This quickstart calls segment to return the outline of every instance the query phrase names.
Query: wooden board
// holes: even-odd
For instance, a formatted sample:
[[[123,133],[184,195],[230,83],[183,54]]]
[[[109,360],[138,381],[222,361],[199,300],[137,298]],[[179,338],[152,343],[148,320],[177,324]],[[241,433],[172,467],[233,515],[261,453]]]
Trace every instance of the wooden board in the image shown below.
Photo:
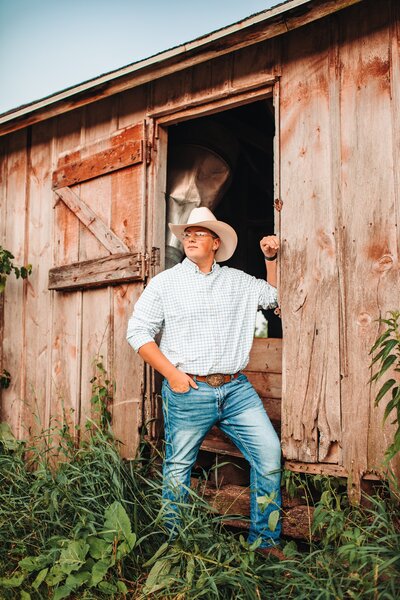
[[[80,424],[81,373],[82,338],[81,334],[82,318],[82,292],[71,294],[49,292],[53,297],[52,328],[51,387],[49,399],[51,419],[61,424],[70,426],[72,435],[78,434],[74,428]],[[55,205],[53,217],[54,221],[52,242],[53,250],[53,265],[60,265],[76,262],[79,258],[79,222],[76,217],[61,201]],[[56,122],[53,163],[55,167],[59,155],[64,152],[68,152],[79,145],[81,141],[81,130],[84,116],[81,112],[60,116]],[[53,195],[52,206],[57,197]],[[79,192],[79,185],[74,189]]]
[[[32,266],[32,272],[27,281],[27,293],[25,299],[26,316],[23,347],[25,370],[25,389],[22,416],[26,437],[31,437],[48,429],[50,422],[50,383],[49,370],[51,362],[52,317],[52,297],[47,290],[48,271],[52,263],[52,250],[51,243],[53,214],[52,207],[51,175],[52,159],[52,141],[54,133],[54,124],[41,123],[32,128],[30,145],[28,151],[26,225],[28,245],[26,259]]]
[[[85,289],[127,282],[134,280],[140,280],[144,279],[144,261],[141,253],[129,253],[115,254],[108,257],[81,262],[50,269],[48,283],[48,289],[52,290],[63,291],[75,289]]]
[[[3,365],[11,374],[11,384],[9,388],[1,391],[1,418],[9,423],[15,435],[20,438],[24,435],[24,426],[21,419],[22,415],[22,406],[25,393],[25,367],[23,349],[25,317],[24,302],[27,284],[11,275],[8,279],[4,299],[3,354]],[[4,175],[6,183],[7,199],[6,203],[7,219],[5,236],[3,240],[4,245],[15,257],[14,262],[18,265],[24,264],[26,256],[25,235],[26,193],[26,175],[28,167],[27,152],[27,130],[10,135],[8,142],[8,156]]]
[[[280,179],[283,204],[281,214],[281,270],[280,291],[284,344],[283,353],[283,385],[282,448],[286,458],[307,462],[323,461],[329,453],[331,445],[341,441],[340,370],[339,339],[339,302],[335,204],[331,193],[333,173],[330,158],[331,135],[329,78],[330,74],[330,21],[326,20],[309,26],[301,32],[294,32],[286,38],[280,86]]]
[[[254,339],[250,354],[249,362],[246,367],[246,371],[282,373],[282,339],[274,338],[269,338],[265,339],[259,338],[254,338]]]
[[[379,469],[383,451],[390,440],[389,428],[382,429],[382,409],[374,410],[373,404],[376,388],[370,389],[369,351],[379,331],[377,318],[398,304],[400,284],[398,265],[399,249],[399,234],[396,226],[399,214],[398,195],[393,174],[399,168],[394,163],[393,129],[395,124],[392,120],[399,106],[392,105],[390,78],[391,68],[390,58],[391,53],[388,24],[391,12],[389,4],[369,4],[368,14],[355,7],[351,10],[351,19],[340,18],[341,44],[340,54],[341,74],[341,93],[340,100],[341,132],[342,192],[340,200],[340,214],[343,280],[343,319],[340,332],[343,361],[342,404],[344,464],[349,473],[351,498],[357,502],[360,497],[360,479],[367,469]],[[364,36],[368,36],[368,45],[362,42]]]
[[[93,154],[89,158],[78,160],[56,170],[53,174],[53,188],[56,189],[77,184],[109,173],[142,161],[143,159],[143,145],[141,141],[134,141],[126,142],[119,145]]]

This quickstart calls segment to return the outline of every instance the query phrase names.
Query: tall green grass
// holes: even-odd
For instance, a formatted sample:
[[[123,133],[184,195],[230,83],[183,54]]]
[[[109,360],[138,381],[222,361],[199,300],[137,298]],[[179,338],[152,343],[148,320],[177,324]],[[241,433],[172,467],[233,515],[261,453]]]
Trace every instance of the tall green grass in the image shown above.
[[[29,447],[13,438],[5,424],[0,427],[0,598],[28,600],[47,598],[104,598],[227,599],[393,599],[400,598],[400,503],[398,491],[385,489],[379,497],[371,498],[369,509],[348,506],[343,493],[328,482],[316,506],[314,533],[318,541],[298,549],[293,541],[284,542],[285,562],[279,562],[274,557],[264,558],[257,553],[257,543],[249,547],[241,533],[233,534],[225,530],[220,516],[209,507],[199,492],[193,491],[189,503],[181,506],[182,519],[176,539],[170,540],[163,522],[160,498],[160,474],[143,445],[136,461],[121,461],[116,441],[107,425],[105,432],[92,423],[84,442],[76,445],[71,432],[66,428],[43,432]],[[55,450],[64,459],[54,464],[51,458]]]

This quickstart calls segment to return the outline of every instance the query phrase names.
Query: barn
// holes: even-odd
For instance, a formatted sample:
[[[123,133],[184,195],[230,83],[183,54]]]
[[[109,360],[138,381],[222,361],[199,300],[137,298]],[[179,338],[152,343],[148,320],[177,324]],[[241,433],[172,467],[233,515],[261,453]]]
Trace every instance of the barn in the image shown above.
[[[17,437],[26,438],[61,418],[81,426],[91,414],[91,382],[96,356],[116,385],[111,409],[113,426],[124,458],[134,458],[143,427],[154,418],[148,432],[156,436],[160,414],[160,380],[132,350],[125,340],[127,322],[135,302],[149,279],[179,257],[179,250],[167,239],[166,222],[182,198],[192,206],[199,202],[212,206],[215,214],[238,230],[239,246],[229,264],[262,278],[264,266],[258,247],[259,237],[274,232],[280,237],[279,286],[281,320],[275,315],[259,315],[269,323],[254,341],[247,372],[281,436],[286,469],[297,472],[318,473],[347,478],[350,497],[358,502],[363,484],[383,477],[382,460],[395,428],[389,423],[382,425],[383,407],[374,408],[376,388],[370,384],[370,349],[381,329],[378,318],[399,307],[400,57],[400,5],[394,0],[289,0],[280,5],[188,43],[0,115],[0,244],[12,252],[18,264],[32,263],[32,275],[23,282],[10,278],[0,300],[0,366],[13,374],[10,387],[1,391],[1,420],[9,423]],[[216,428],[204,441],[199,462],[204,466],[227,461],[241,468],[242,456]],[[224,475],[227,486],[244,482],[232,467]],[[215,181],[215,193],[210,193],[208,182]],[[399,460],[391,466],[400,475]]]

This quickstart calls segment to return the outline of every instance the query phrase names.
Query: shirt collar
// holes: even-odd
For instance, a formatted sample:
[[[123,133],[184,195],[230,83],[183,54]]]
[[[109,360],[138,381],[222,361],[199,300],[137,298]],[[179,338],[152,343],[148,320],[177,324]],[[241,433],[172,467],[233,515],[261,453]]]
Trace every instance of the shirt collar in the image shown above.
[[[203,275],[210,275],[217,272],[220,268],[219,264],[214,260],[212,267],[210,272],[205,274],[201,271],[200,270],[196,264],[186,257],[185,258],[181,264],[186,268],[190,269],[193,272],[199,273]]]

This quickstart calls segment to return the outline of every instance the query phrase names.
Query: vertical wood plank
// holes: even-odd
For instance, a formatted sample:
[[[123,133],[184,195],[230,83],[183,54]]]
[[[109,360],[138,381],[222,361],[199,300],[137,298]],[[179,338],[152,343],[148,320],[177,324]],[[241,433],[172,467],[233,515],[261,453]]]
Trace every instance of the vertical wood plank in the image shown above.
[[[27,293],[25,299],[24,359],[25,369],[25,383],[24,406],[21,414],[23,427],[26,435],[30,437],[49,427],[47,403],[50,391],[48,388],[49,380],[47,376],[51,346],[51,329],[52,297],[47,288],[49,269],[52,263],[52,196],[51,185],[52,145],[54,121],[37,124],[32,129],[31,142],[29,152],[29,163],[28,186],[29,205],[26,209],[26,217],[27,227],[25,261],[32,264],[32,273],[27,282]]]
[[[65,420],[71,427],[79,425],[81,385],[81,329],[82,307],[82,292],[66,293],[49,292],[53,295],[52,334],[52,354],[50,416],[51,424],[61,423]],[[54,209],[53,266],[77,262],[79,254],[79,221],[62,202],[58,202]],[[58,117],[56,123],[55,142],[53,148],[53,169],[57,163],[59,154],[75,148],[81,141],[81,134],[84,116],[83,111],[75,111]],[[53,203],[57,200],[54,193]]]
[[[6,217],[7,213],[6,208],[7,198],[6,194],[7,178],[7,164],[8,142],[8,137],[2,137],[0,140],[0,245],[5,249],[6,237],[6,233],[7,221]],[[0,292],[0,373],[2,373],[5,366],[3,363],[3,347],[4,325],[4,294]],[[2,390],[0,387],[0,418],[1,420],[2,408]]]
[[[142,360],[131,348],[126,340],[127,323],[134,305],[143,289],[143,282],[139,282],[112,288],[112,295],[114,326],[113,342],[115,393],[112,411],[113,432],[122,441],[121,454],[124,458],[131,459],[135,456],[139,443],[139,429],[142,424],[142,415],[144,388],[144,365]],[[113,203],[112,208],[112,229],[125,240],[128,246],[142,252],[145,252],[142,225],[147,217],[143,213],[143,201],[145,165],[138,165],[127,172],[115,173],[112,186]],[[147,105],[148,85],[122,95],[118,107],[118,126],[122,128],[144,121]],[[146,135],[143,129],[142,138]]]
[[[143,289],[143,282],[136,282],[131,284],[110,288],[110,298],[113,315],[113,324],[112,351],[114,359],[114,369],[113,376],[116,384],[112,411],[112,421],[114,434],[122,441],[121,454],[126,458],[134,458],[139,442],[139,429],[142,419],[142,408],[144,388],[144,368],[142,359],[132,351],[126,340],[127,322],[133,306]],[[144,253],[145,249],[143,232],[146,216],[144,211],[146,163],[112,174],[111,227],[125,242],[129,248]],[[145,133],[143,128],[140,136],[145,140]]]
[[[85,291],[82,297],[82,341],[80,425],[84,425],[87,419],[93,415],[90,401],[92,393],[90,380],[95,373],[94,362],[96,358],[101,361],[107,373],[108,378],[113,379],[113,308],[110,297],[112,292],[109,287]],[[117,122],[114,98],[110,98],[104,101],[85,107],[85,129],[83,143],[87,144],[106,137],[116,131]],[[87,182],[81,185],[80,196],[104,221],[107,225],[111,226],[111,183],[112,177],[104,176]],[[80,246],[79,261],[104,255],[103,249],[99,247],[99,244],[89,232],[80,227]]]
[[[370,4],[367,12],[363,5],[353,7],[350,18],[340,14],[341,40],[340,60],[341,64],[341,93],[340,97],[342,182],[341,205],[342,234],[345,308],[341,334],[346,350],[347,363],[342,382],[342,402],[344,465],[348,472],[351,498],[356,502],[360,496],[360,478],[369,467],[378,468],[383,446],[387,440],[382,430],[380,411],[373,409],[373,391],[368,384],[370,373],[369,351],[378,332],[377,318],[398,303],[399,278],[398,261],[398,235],[396,231],[392,126],[388,25],[389,21],[388,4]]]
[[[3,359],[4,366],[11,374],[11,386],[2,392],[1,418],[9,423],[14,433],[18,437],[22,436],[20,419],[25,390],[23,377],[24,301],[24,283],[10,275],[4,295]],[[6,185],[6,229],[4,241],[4,245],[14,255],[17,266],[23,264],[25,256],[25,221],[26,199],[27,159],[27,130],[25,129],[8,136],[8,157],[5,175]]]
[[[341,442],[340,411],[338,316],[338,287],[335,233],[336,218],[331,196],[330,144],[329,47],[329,21],[308,26],[287,36],[280,92],[281,123],[280,128],[282,198],[281,229],[282,244],[281,261],[281,300],[284,338],[283,363],[284,380],[282,426],[282,446],[286,458],[309,462],[324,461],[328,456],[332,446]]]

